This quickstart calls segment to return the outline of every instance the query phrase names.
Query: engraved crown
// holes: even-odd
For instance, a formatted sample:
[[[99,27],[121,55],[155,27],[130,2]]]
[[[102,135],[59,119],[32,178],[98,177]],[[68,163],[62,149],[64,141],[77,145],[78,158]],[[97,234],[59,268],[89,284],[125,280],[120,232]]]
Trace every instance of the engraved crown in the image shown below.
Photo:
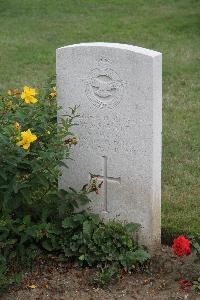
[[[109,66],[111,62],[110,60],[102,56],[102,58],[101,56],[98,62],[98,65],[103,68],[109,67]]]

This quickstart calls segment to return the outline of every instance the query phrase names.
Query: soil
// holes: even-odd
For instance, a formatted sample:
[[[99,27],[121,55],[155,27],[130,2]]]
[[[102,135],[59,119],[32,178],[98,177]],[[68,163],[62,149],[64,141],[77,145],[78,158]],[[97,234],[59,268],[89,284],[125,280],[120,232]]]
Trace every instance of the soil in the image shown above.
[[[20,286],[13,286],[5,293],[0,296],[0,299],[7,300],[42,300],[46,299],[57,300],[110,300],[119,299],[132,300],[136,299],[143,300],[153,299],[162,300],[168,299],[173,300],[191,299],[200,300],[200,292],[193,291],[191,287],[182,288],[177,279],[183,278],[188,280],[199,276],[200,272],[200,262],[195,262],[195,257],[191,255],[183,258],[178,258],[174,256],[170,247],[164,246],[160,252],[150,260],[144,271],[138,271],[134,273],[122,275],[120,281],[109,285],[109,287],[103,289],[92,286],[89,282],[89,278],[94,271],[87,268],[81,269],[68,264],[55,263],[48,265],[41,262],[35,265],[31,272],[24,273],[23,279]]]

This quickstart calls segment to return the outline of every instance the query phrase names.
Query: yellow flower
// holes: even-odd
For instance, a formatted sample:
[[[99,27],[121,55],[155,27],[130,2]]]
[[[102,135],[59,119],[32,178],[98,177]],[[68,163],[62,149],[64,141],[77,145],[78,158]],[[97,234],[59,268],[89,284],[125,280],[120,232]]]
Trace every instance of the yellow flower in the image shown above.
[[[8,91],[8,95],[11,96],[15,96],[20,94],[20,93],[19,89],[15,88],[16,89],[9,89]]]
[[[50,95],[52,98],[56,96],[56,87],[53,87],[52,92],[51,91]]]
[[[71,143],[75,145],[77,144],[77,139],[74,135],[74,137],[72,137],[72,139]]]
[[[35,284],[31,284],[31,285],[26,286],[31,289],[35,289],[37,286]]]
[[[38,137],[34,134],[32,134],[30,129],[26,130],[28,131],[21,132],[21,140],[15,144],[18,146],[22,146],[23,148],[23,149],[27,150],[30,146],[30,143],[34,142],[37,138]]]
[[[16,130],[20,130],[21,127],[19,123],[17,122],[15,122],[14,126]]]
[[[6,107],[8,108],[9,111],[11,109],[13,105],[12,101],[7,101],[6,103]]]
[[[48,132],[46,133],[50,135],[50,131],[46,131]]]
[[[33,103],[33,104],[37,102],[38,101],[35,97],[37,94],[36,90],[33,88],[26,86],[24,86],[24,89],[22,93],[21,94],[21,99],[22,99],[27,103]]]
[[[77,143],[77,139],[74,135],[73,137],[69,138],[63,142],[66,143],[64,144],[71,146],[72,145],[76,145]]]

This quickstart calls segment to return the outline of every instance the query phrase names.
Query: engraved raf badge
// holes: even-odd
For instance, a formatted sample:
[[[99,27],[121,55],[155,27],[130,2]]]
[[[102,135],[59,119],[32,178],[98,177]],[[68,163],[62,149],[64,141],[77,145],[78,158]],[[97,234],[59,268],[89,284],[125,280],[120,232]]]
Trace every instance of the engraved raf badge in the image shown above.
[[[96,107],[101,108],[112,108],[119,104],[122,99],[125,82],[122,81],[119,76],[114,70],[110,68],[110,63],[108,59],[101,57],[98,64],[98,67],[90,71],[88,78],[85,82],[86,86],[85,92],[88,98]]]

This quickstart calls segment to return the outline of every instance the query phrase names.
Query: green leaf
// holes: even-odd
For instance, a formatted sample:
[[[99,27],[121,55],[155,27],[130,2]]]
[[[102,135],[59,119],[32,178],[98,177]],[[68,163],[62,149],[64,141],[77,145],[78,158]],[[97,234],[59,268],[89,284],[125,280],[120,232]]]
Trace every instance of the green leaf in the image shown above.
[[[23,223],[26,225],[29,225],[31,222],[31,216],[30,215],[26,215],[23,219]]]
[[[85,219],[85,218],[84,214],[80,213],[76,213],[73,217],[73,219],[74,221],[82,224]]]
[[[83,261],[85,259],[85,255],[83,253],[80,257],[79,255],[79,260]]]
[[[86,235],[91,236],[92,232],[93,232],[93,228],[92,224],[88,221],[84,221],[83,226],[83,234]]]
[[[59,164],[59,166],[63,167],[62,166],[66,168],[69,168],[67,164],[62,161],[60,161]]]
[[[200,253],[200,244],[197,242],[195,242],[192,244],[195,249],[197,252],[198,253]]]
[[[52,246],[52,244],[50,240],[46,240],[42,241],[42,247],[48,251],[50,251],[50,252],[54,250]]]
[[[136,223],[129,223],[125,225],[125,229],[126,228],[128,232],[132,233],[139,230],[141,227],[141,225]]]
[[[150,258],[150,256],[148,252],[144,250],[140,249],[139,249],[135,251],[134,254],[135,258],[138,262],[142,264]]]
[[[45,187],[49,187],[49,182],[45,176],[43,175],[38,175],[37,177],[37,181],[43,185]]]
[[[70,218],[65,218],[62,222],[62,227],[66,229],[73,228],[74,227],[74,223],[73,219],[69,217]]]
[[[7,176],[5,171],[0,169],[0,176],[6,181],[7,180]]]

